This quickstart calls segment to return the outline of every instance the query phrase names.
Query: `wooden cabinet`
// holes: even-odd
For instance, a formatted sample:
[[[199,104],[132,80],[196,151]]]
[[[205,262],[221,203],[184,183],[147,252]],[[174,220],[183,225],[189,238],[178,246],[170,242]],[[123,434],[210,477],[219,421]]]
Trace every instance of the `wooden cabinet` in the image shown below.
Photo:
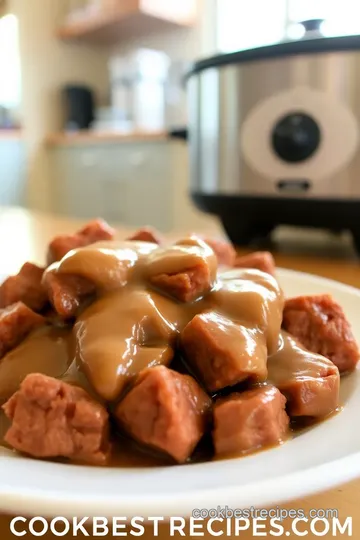
[[[90,6],[75,14],[70,13],[63,25],[58,28],[57,37],[66,40],[81,39],[107,43],[135,37],[152,32],[158,32],[168,28],[181,27],[189,27],[195,24],[197,11],[197,0],[103,0],[98,7],[90,10]]]
[[[164,232],[179,229],[190,231],[208,225],[211,218],[205,216],[195,209],[188,194],[188,165],[187,146],[180,142],[170,142],[165,139],[161,141],[146,142],[69,145],[54,146],[49,149],[52,166],[52,175],[53,211],[75,218],[87,219],[100,216],[111,222],[118,222],[135,227],[151,225]]]

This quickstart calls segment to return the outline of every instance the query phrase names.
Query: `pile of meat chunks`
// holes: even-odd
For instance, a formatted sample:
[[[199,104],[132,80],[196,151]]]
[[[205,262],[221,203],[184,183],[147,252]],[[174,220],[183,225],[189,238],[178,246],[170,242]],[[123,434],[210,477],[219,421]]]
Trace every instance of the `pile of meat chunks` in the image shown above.
[[[205,433],[211,431],[215,454],[221,456],[247,452],[263,446],[275,444],[286,438],[289,428],[287,401],[291,404],[293,390],[289,387],[283,394],[271,384],[258,386],[242,392],[233,392],[226,397],[212,398],[212,389],[200,384],[190,375],[180,373],[164,366],[145,369],[138,375],[131,388],[115,409],[115,419],[120,429],[140,443],[168,456],[173,462],[184,463],[189,459]],[[95,400],[83,389],[35,372],[27,376],[16,393],[3,406],[5,413],[12,422],[4,440],[15,449],[38,458],[63,457],[76,461],[106,465],[111,453],[109,414],[104,404]],[[9,277],[0,287],[0,358],[16,346],[34,329],[51,321],[46,315],[50,308],[66,321],[74,317],[83,297],[92,293],[92,285],[79,277],[52,275],[44,281],[43,274],[45,269],[26,262],[17,275]],[[322,354],[334,363],[332,375],[353,370],[358,360],[358,350],[349,325],[340,306],[328,295],[291,298],[286,301],[283,318],[283,328],[298,339],[309,351]],[[73,235],[57,237],[50,243],[47,260],[48,264],[58,261],[71,250],[100,241],[114,239],[115,231],[102,220],[95,220]],[[224,241],[204,238],[216,254],[219,266],[253,268],[274,275],[276,266],[269,252],[257,252],[238,257],[233,247]],[[212,366],[224,361],[224,344],[213,339],[211,330],[198,318],[189,323],[180,338],[185,352],[199,339],[212,357]],[[311,387],[304,381],[293,391],[309,400],[321,401],[322,395],[337,390],[327,385],[325,373],[323,378]],[[156,231],[146,228],[138,231],[129,239],[161,244],[162,240]],[[306,410],[300,406],[294,416],[306,415]],[[244,374],[239,372],[239,381],[244,380]]]

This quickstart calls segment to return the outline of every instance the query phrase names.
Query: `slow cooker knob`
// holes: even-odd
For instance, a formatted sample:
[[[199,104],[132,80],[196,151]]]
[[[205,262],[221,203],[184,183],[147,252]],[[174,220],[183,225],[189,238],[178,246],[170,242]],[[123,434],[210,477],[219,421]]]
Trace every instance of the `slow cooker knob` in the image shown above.
[[[309,158],[317,149],[320,143],[321,135],[319,126],[313,118],[304,113],[294,112],[282,117],[276,124],[272,132],[272,146],[277,155],[284,161],[293,163],[303,161]]]

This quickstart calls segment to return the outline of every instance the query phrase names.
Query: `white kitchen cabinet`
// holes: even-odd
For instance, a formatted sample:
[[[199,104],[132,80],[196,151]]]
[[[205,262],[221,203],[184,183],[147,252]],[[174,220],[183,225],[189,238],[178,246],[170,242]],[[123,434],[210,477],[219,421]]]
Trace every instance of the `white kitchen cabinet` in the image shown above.
[[[155,141],[91,143],[74,145],[69,144],[54,146],[49,150],[51,154],[52,174],[53,210],[59,213],[87,220],[98,215],[111,222],[118,222],[135,227],[151,225],[164,232],[176,229],[192,230],[200,225],[205,225],[212,219],[204,216],[194,208],[188,195],[188,153],[186,145],[179,141],[169,141],[165,139]]]
[[[2,137],[0,140],[0,206],[23,206],[25,202],[25,155],[24,146],[20,138],[8,138]]]
[[[52,166],[52,175],[50,179],[52,186],[54,210],[59,213],[85,219],[100,215],[110,220],[123,220],[124,198],[123,171],[114,164],[115,153],[99,147],[83,147],[71,146],[54,148],[51,152]],[[113,172],[109,171],[112,162]]]

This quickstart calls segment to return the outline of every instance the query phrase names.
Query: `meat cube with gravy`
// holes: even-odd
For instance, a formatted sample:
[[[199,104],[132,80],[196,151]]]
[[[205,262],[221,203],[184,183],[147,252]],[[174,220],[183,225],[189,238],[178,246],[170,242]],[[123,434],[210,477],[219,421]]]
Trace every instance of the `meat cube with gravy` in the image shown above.
[[[174,245],[192,246],[196,246],[205,247],[206,245],[211,248],[215,255],[217,259],[218,266],[228,266],[232,267],[236,256],[235,248],[229,243],[223,240],[207,237],[200,236],[196,234],[190,234],[190,235],[178,240]]]
[[[75,275],[58,273],[54,271],[48,270],[44,275],[43,285],[47,291],[49,299],[58,315],[64,318],[69,318],[74,317],[85,299],[95,292],[95,285],[85,278]]]
[[[77,319],[74,328],[74,333],[76,340],[78,358],[84,372],[99,396],[108,401],[117,400],[144,368],[161,364],[168,365],[172,359],[174,352],[173,347],[177,334],[176,327],[171,323],[179,317],[178,306],[171,300],[154,291],[150,291],[138,289],[129,290],[125,287],[97,300],[85,309]]]
[[[204,241],[211,247],[215,254],[217,258],[219,266],[226,266],[233,267],[235,262],[236,256],[236,252],[232,244],[223,240],[208,237],[204,237]]]
[[[74,249],[92,244],[99,241],[109,240],[113,240],[115,236],[115,231],[104,221],[100,219],[97,219],[90,222],[75,234],[71,235],[65,235],[59,236],[53,239],[48,248],[48,264],[61,260],[68,252]]]
[[[179,463],[183,463],[190,457],[206,430],[211,403],[210,399],[192,377],[175,372],[163,366],[142,371],[136,384],[120,403],[115,412],[115,416],[119,426],[132,437],[139,442],[159,451],[167,454]]]
[[[18,345],[31,331],[45,323],[45,319],[40,315],[33,311],[20,301],[5,308],[0,310],[0,359],[7,352]]]
[[[47,324],[34,330],[27,336],[15,347],[6,353],[0,360],[0,406],[8,400],[19,388],[21,383],[29,373],[41,373],[48,376],[55,377],[61,377],[68,372],[69,367],[72,362],[71,354],[72,334],[71,328],[63,326],[54,326]],[[1,409],[0,411],[0,446],[1,442]]]
[[[244,325],[250,328],[257,328],[263,332],[265,336],[268,354],[273,354],[277,349],[283,314],[284,296],[277,280],[271,275],[255,269],[242,269],[238,268],[222,272],[218,276],[218,286],[211,292],[211,297],[216,307],[215,309],[233,321]]]
[[[275,263],[273,257],[271,253],[266,251],[260,251],[254,252],[247,255],[237,256],[234,262],[234,267],[241,268],[254,268],[270,274],[275,276]]]
[[[151,285],[168,295],[182,302],[192,302],[200,298],[210,291],[216,280],[217,260],[212,249],[205,244],[201,245],[175,245],[163,250],[160,250],[151,255],[148,264],[148,278]]]
[[[141,228],[124,241],[114,241],[115,232],[103,220],[94,220],[73,235],[59,236],[49,246],[49,266],[45,269],[26,262],[16,276],[10,276],[0,287],[0,401],[10,426],[5,435],[5,442],[19,452],[38,458],[59,458],[91,464],[107,464],[110,456],[109,424],[118,430],[111,433],[124,445],[116,459],[127,453],[126,437],[133,439],[132,452],[154,453],[168,463],[185,463],[204,448],[221,457],[230,457],[280,443],[288,437],[290,418],[306,417],[318,421],[339,409],[340,372],[353,371],[359,359],[359,351],[349,324],[340,306],[328,295],[300,297],[286,300],[275,275],[275,264],[270,252],[259,252],[237,257],[233,246],[222,240],[192,235],[166,245],[157,231],[149,227]]]
[[[340,305],[329,295],[301,296],[289,299],[285,303],[283,319],[283,328],[295,337],[309,350],[330,359],[339,369],[340,373],[352,371],[359,361],[359,350],[349,323]]]
[[[293,417],[324,417],[335,411],[339,405],[339,396],[340,378],[338,368],[327,358],[307,350],[289,334],[283,332],[281,336],[281,345],[278,352],[268,359],[268,380],[272,383],[286,396],[288,401],[287,406],[289,415]]]
[[[206,312],[195,316],[185,328],[181,335],[181,344],[188,363],[201,380],[208,391],[214,392],[248,379],[256,381],[265,381],[267,374],[267,349],[264,334],[255,328],[249,328],[235,323],[229,319],[215,312]]]
[[[26,305],[31,309],[35,311],[41,311],[47,303],[47,294],[41,283],[44,269],[32,263],[26,262],[21,268],[17,275],[8,277],[0,286],[0,308],[3,308],[20,301]]]
[[[172,274],[166,273],[155,275],[150,278],[150,283],[156,288],[183,302],[190,302],[195,300],[210,289],[210,277],[208,268],[205,264],[199,263],[199,264],[184,271]]]
[[[5,436],[5,441],[13,448],[28,455],[40,458],[61,457],[72,460],[102,465],[106,463],[109,452],[109,428],[108,413],[102,405],[93,399],[82,389],[41,374],[30,374],[24,380],[19,389],[3,407],[6,415],[11,420],[11,425]]]
[[[133,241],[137,241],[154,243],[160,246],[163,242],[163,240],[159,232],[154,229],[150,227],[144,227],[140,229],[139,229],[132,235],[128,238],[128,240]]]
[[[143,277],[147,264],[147,259],[150,254],[158,250],[157,245],[150,243],[134,241],[124,241],[122,242],[110,241],[98,242],[95,246],[91,245],[75,249],[59,262],[52,265],[47,269],[44,275],[44,280],[49,272],[53,272],[59,275],[67,275],[78,276],[93,284],[100,295],[123,287],[128,284],[134,274],[138,279]]]
[[[267,385],[240,393],[235,393],[225,398],[219,399],[214,406],[214,423],[213,438],[216,456],[229,456],[251,451],[266,446],[274,445],[285,439],[289,430],[289,418],[285,411],[286,400],[276,387]]]

